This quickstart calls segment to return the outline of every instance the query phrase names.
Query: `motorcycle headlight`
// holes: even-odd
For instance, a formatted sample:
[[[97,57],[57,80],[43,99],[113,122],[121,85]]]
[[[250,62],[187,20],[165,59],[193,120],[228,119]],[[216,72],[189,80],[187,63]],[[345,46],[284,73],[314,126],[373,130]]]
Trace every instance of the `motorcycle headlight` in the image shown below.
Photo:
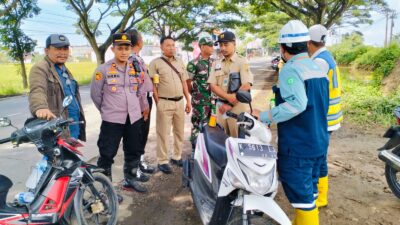
[[[240,167],[250,187],[252,187],[257,194],[264,195],[268,193],[270,189],[273,184],[274,179],[274,175],[273,171],[269,172],[266,174],[259,174],[255,171],[251,169],[244,164],[242,162],[238,161]],[[275,169],[274,167],[273,170]]]

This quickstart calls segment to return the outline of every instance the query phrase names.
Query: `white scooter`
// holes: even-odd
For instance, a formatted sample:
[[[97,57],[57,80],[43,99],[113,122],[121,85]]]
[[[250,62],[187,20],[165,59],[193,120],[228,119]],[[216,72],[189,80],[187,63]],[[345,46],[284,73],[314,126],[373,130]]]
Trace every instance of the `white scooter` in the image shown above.
[[[276,224],[291,225],[291,221],[274,200],[278,187],[276,162],[277,156],[276,150],[270,145],[271,133],[267,126],[247,113],[235,114],[227,111],[228,116],[236,118],[239,129],[239,138],[228,137],[220,126],[212,127],[205,125],[198,137],[195,150],[184,162],[183,175],[183,184],[190,188],[193,200],[204,225],[235,225]],[[250,92],[238,91],[237,98],[240,102],[247,103],[251,102]]]

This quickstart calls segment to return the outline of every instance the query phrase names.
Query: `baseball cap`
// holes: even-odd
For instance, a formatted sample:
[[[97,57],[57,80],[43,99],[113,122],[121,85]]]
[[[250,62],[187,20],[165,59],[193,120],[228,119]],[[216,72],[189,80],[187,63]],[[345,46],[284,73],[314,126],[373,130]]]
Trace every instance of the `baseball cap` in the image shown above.
[[[131,45],[131,38],[128,34],[124,33],[117,33],[113,35],[113,44],[116,45],[122,45],[124,44]]]
[[[50,48],[48,47],[53,46],[59,48],[57,47],[62,47],[69,46],[70,44],[68,38],[66,36],[59,34],[51,34],[46,40],[46,48]]]
[[[227,31],[224,32],[218,35],[218,39],[217,42],[228,42],[235,41],[236,39],[236,38],[233,32]]]
[[[323,26],[319,24],[318,24],[309,28],[310,38],[312,41],[325,43],[326,42],[326,38],[328,34],[328,33],[327,29]]]
[[[213,42],[211,38],[212,37],[201,37],[199,40],[199,45],[204,45],[213,46]]]

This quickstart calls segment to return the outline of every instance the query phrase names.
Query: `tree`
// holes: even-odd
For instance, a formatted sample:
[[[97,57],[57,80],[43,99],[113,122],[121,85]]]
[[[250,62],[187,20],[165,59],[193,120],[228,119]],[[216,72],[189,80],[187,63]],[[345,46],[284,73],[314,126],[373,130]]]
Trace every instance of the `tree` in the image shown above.
[[[10,2],[9,0],[0,0],[0,17],[2,17],[9,13],[9,12],[17,6],[17,3],[21,0],[14,0]]]
[[[178,40],[182,41],[185,45],[185,49],[190,49],[189,45],[194,41],[201,32],[210,32],[215,28],[231,28],[240,23],[240,12],[236,4],[228,3],[224,1],[202,0],[194,0],[190,1],[180,0],[175,0],[170,4],[162,8],[147,18],[140,22],[137,26],[140,31],[153,34],[159,36],[171,36]]]
[[[309,26],[316,24],[321,24],[328,28],[335,24],[340,24],[347,23],[354,25],[372,22],[370,12],[374,10],[382,9],[382,7],[387,7],[385,0],[303,0],[299,1],[295,0],[252,0],[251,3],[254,7],[254,12],[258,15],[266,14],[264,12],[273,12],[280,11],[285,13],[293,19],[299,19]]]
[[[78,15],[78,19],[77,26],[79,30],[85,37],[95,52],[98,64],[104,63],[105,52],[111,44],[113,34],[120,32],[124,32],[132,28],[139,22],[151,15],[162,7],[168,4],[172,0],[93,0],[63,0],[67,5],[67,9],[71,10]],[[119,22],[112,28],[108,23],[109,34],[104,43],[98,45],[97,37],[103,33],[98,27],[105,21],[103,20],[110,16],[119,17]]]
[[[24,61],[26,54],[32,53],[36,45],[36,41],[32,40],[31,38],[24,34],[20,27],[23,19],[30,18],[38,14],[40,9],[37,5],[37,0],[21,0],[10,12],[0,18],[0,40],[3,44],[4,48],[8,50],[10,57],[20,62],[21,70],[21,74],[23,82],[23,87],[26,88],[28,87],[26,70]]]

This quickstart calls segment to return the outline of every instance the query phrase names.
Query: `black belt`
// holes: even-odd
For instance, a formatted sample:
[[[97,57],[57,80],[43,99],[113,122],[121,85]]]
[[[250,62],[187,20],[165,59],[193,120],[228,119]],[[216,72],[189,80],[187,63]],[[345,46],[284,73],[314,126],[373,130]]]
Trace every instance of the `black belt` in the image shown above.
[[[180,96],[178,97],[169,98],[163,97],[158,97],[161,99],[172,101],[180,101],[183,97],[184,96]]]

